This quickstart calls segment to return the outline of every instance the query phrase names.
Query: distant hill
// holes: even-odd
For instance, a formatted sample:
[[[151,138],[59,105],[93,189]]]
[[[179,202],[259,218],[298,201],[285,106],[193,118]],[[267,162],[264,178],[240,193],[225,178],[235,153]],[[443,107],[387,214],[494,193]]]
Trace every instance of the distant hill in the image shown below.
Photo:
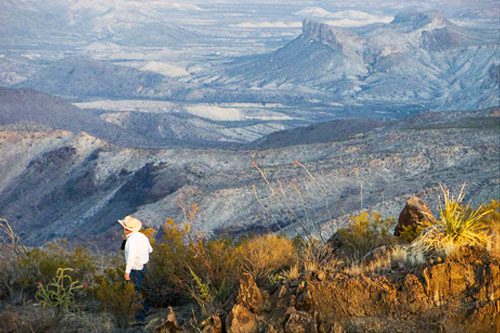
[[[377,119],[361,118],[341,119],[313,124],[308,126],[295,128],[274,132],[250,143],[242,146],[246,148],[261,149],[276,148],[319,143],[335,142],[359,138],[360,139],[368,135],[375,135],[371,132],[386,132],[406,129],[410,130],[464,128],[495,128],[500,131],[500,118],[491,116],[497,109],[493,108],[479,111],[460,111],[460,110],[445,112],[424,112],[415,116],[409,117],[396,121],[384,121]]]
[[[363,118],[356,118],[352,119],[342,119],[321,123],[311,125],[272,133],[245,146],[259,149],[283,147],[297,145],[303,145],[317,143],[322,143],[346,140],[355,138],[389,123],[383,122],[379,120]]]
[[[87,110],[82,110],[72,105],[60,98],[56,97],[32,90],[26,89],[9,89],[0,87],[0,125],[4,125],[24,123],[34,123],[44,125],[56,129],[63,129],[78,133],[82,131],[115,144],[122,145],[130,145],[147,146],[148,139],[139,133],[135,133],[131,135],[119,127],[103,120],[96,114]]]
[[[108,111],[97,109],[80,109],[61,98],[30,89],[0,88],[0,126],[13,125],[18,129],[24,126],[38,125],[54,129],[64,129],[77,134],[82,131],[115,145],[123,147],[144,147],[154,148],[177,147],[194,147],[235,148],[243,142],[249,142],[269,133],[284,128],[279,120],[253,120],[233,122],[222,122],[206,118],[211,114],[208,105],[199,107],[199,112],[206,111],[205,118],[185,111],[180,111],[175,107],[166,108],[163,112]],[[213,114],[223,113],[224,109],[213,111]]]

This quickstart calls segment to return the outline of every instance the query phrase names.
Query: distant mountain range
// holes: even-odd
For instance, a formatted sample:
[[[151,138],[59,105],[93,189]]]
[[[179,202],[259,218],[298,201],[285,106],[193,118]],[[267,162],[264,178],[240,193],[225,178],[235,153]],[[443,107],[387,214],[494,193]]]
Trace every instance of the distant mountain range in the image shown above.
[[[201,8],[193,4],[162,1],[133,1],[51,0],[42,2],[35,0],[4,0],[2,4],[2,10],[0,14],[0,41],[7,45],[16,45],[32,42],[58,42],[62,38],[76,43],[86,41],[111,41],[121,45],[150,46],[177,46],[192,42],[201,43],[203,39],[200,34],[168,21],[165,14],[171,12],[176,13],[201,11]]]
[[[25,80],[15,83],[13,87],[31,88],[59,96],[85,99],[97,97],[116,98],[155,98],[215,103],[226,102],[244,102],[298,104],[306,105],[311,102],[348,108],[384,104],[388,107],[451,110],[478,109],[499,106],[500,74],[500,46],[497,26],[480,24],[473,20],[461,25],[436,12],[401,12],[389,23],[383,23],[388,17],[378,17],[358,11],[329,12],[313,6],[295,13],[305,17],[300,35],[273,52],[215,61],[202,70],[191,74],[183,68],[168,67],[162,68],[172,76],[144,71],[149,69],[158,71],[160,63],[144,63],[141,70],[120,65],[120,61],[98,61],[72,55],[59,60],[37,64],[40,69]],[[87,12],[88,4],[76,1],[71,11],[75,21],[70,29],[84,29],[85,23],[93,34],[103,34],[99,41],[89,45],[112,46],[117,53],[124,47],[135,45],[145,47],[203,43],[203,39],[198,33],[160,19],[166,9],[156,4],[149,12],[143,3],[104,7],[98,6]],[[359,27],[346,28],[327,24],[340,17],[380,22]],[[11,22],[0,34],[4,39],[21,31]],[[23,17],[34,4],[28,0],[25,7],[14,6],[12,10]],[[10,72],[2,80],[15,82],[23,79]],[[45,31],[35,23],[33,30]],[[92,18],[91,23],[81,19],[88,16]],[[130,17],[131,13],[140,13],[137,18]],[[98,16],[95,11],[107,9]],[[44,11],[35,5],[33,10]],[[88,50],[84,46],[82,56]]]
[[[472,109],[499,105],[498,93],[500,85],[499,74],[500,69],[498,31],[481,27],[459,26],[437,13],[408,12],[397,15],[391,23],[369,25],[364,27],[348,29],[331,26],[320,21],[304,20],[301,35],[275,52],[240,58],[207,75],[211,83],[234,86],[240,85],[256,89],[261,88],[303,91],[309,89],[328,93],[332,99],[345,104],[378,102],[427,103],[433,108],[450,109]]]

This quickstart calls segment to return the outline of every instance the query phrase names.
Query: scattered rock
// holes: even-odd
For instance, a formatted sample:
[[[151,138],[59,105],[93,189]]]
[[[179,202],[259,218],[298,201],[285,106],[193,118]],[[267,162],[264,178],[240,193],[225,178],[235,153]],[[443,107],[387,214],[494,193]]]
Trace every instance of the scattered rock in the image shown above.
[[[156,327],[154,331],[157,333],[172,333],[181,332],[182,330],[179,325],[174,311],[172,307],[170,307],[169,306],[166,320],[160,326]]]
[[[316,333],[317,331],[316,324],[314,319],[311,315],[306,312],[302,311],[298,311],[292,307],[288,311],[288,316],[284,328],[285,333]]]
[[[253,313],[248,309],[244,306],[240,304],[236,304],[232,309],[228,315],[226,320],[226,324],[227,332],[232,333],[257,333],[259,330],[259,325],[257,315]]]
[[[220,316],[216,315],[213,315],[204,321],[201,325],[201,332],[204,333],[221,333],[223,332],[222,323]]]

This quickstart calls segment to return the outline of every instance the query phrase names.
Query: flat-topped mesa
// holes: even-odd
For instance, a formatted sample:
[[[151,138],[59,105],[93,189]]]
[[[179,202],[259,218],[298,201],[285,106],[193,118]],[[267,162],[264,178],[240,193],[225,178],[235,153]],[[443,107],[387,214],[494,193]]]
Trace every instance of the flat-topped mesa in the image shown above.
[[[304,38],[311,40],[316,41],[329,46],[334,49],[341,49],[342,46],[337,37],[336,28],[330,25],[312,20],[304,19],[302,26],[302,34]]]

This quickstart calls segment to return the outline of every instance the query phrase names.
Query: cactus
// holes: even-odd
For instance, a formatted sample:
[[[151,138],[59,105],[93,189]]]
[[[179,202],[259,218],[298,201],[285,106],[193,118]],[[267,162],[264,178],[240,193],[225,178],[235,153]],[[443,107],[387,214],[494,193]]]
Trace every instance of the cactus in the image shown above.
[[[43,307],[55,307],[60,312],[72,311],[76,305],[75,303],[74,292],[79,289],[83,288],[83,285],[77,280],[73,281],[73,277],[66,273],[74,270],[71,268],[58,268],[54,280],[46,286],[42,284],[38,285],[36,294],[36,298]]]

